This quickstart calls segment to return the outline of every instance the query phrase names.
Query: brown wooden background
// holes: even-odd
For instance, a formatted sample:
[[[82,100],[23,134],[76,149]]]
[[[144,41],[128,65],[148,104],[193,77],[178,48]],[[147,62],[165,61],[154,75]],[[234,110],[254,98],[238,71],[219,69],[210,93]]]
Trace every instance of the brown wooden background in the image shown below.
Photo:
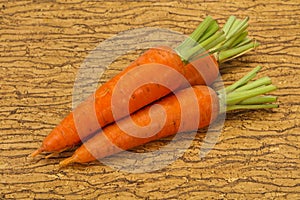
[[[247,199],[300,199],[300,140],[299,115],[300,109],[299,100],[300,28],[299,24],[300,10],[299,1],[293,0],[270,1],[256,0],[239,1],[235,0],[219,1],[215,0],[199,1],[105,1],[48,1],[0,1],[0,199],[12,198],[27,199],[37,198],[76,199],[86,198],[115,199],[178,199]],[[206,15],[211,15],[223,24],[228,16],[233,14],[241,17],[250,16],[249,34],[261,42],[261,46],[255,51],[222,66],[221,72],[227,84],[231,83],[251,68],[261,64],[264,68],[261,75],[269,75],[280,89],[273,93],[279,96],[280,108],[275,110],[248,112],[238,112],[227,115],[227,121],[216,146],[204,159],[200,160],[198,153],[205,134],[199,133],[193,145],[182,157],[164,169],[155,172],[139,174],[132,174],[114,170],[97,162],[88,165],[75,165],[62,170],[57,170],[57,163],[64,157],[68,156],[71,152],[63,154],[58,158],[46,160],[42,159],[30,160],[26,156],[40,145],[41,141],[48,133],[71,109],[73,83],[79,66],[90,51],[102,41],[121,31],[141,27],[161,27],[189,34]],[[108,77],[116,73],[116,70],[110,70]]]

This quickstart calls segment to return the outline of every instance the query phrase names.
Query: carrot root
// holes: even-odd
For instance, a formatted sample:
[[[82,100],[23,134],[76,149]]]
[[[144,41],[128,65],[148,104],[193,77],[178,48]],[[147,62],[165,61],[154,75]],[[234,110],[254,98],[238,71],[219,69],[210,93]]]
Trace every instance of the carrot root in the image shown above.
[[[45,159],[50,159],[48,158],[54,157],[58,155],[59,155],[60,152],[54,152],[50,154],[46,156],[45,155]]]
[[[75,156],[71,156],[73,157],[70,157],[64,160],[59,163],[59,168],[63,168],[71,164],[76,162],[77,160]]]
[[[44,151],[44,149],[45,148],[41,147],[29,155],[29,157],[35,157]]]
[[[62,152],[63,152],[68,149],[70,148],[68,147],[66,148],[65,148],[59,151],[56,151],[46,156],[45,155],[45,159],[49,159],[49,158],[57,156]]]

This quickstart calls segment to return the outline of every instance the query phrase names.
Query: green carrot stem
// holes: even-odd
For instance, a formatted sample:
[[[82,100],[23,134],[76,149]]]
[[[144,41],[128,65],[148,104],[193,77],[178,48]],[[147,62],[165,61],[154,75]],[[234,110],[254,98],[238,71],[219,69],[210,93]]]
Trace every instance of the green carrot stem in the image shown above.
[[[208,42],[202,45],[201,44],[197,46],[199,50],[192,54],[190,54],[191,56],[189,58],[190,61],[195,60],[200,57],[197,56],[201,55],[199,56],[201,57],[205,55],[206,57],[209,54],[213,54],[214,50],[213,47],[218,44],[225,40],[225,36],[223,35],[222,35],[218,37],[214,40],[211,41],[213,42]],[[209,51],[206,49],[210,49]],[[208,54],[207,53],[208,51]],[[204,53],[206,54],[203,54]]]
[[[230,28],[230,29],[227,30],[226,37],[229,39],[232,35],[233,32],[236,28],[241,22],[241,20],[235,18],[235,19],[232,24]]]
[[[199,39],[204,33],[211,24],[215,21],[211,16],[207,16],[203,22],[204,23],[202,23],[198,26],[200,27],[195,30],[197,31],[195,31],[191,34],[190,38],[194,40],[192,41],[198,41]],[[194,44],[193,42],[192,46]]]
[[[239,33],[241,34],[237,36],[239,37],[236,37],[234,41],[232,42],[231,47],[235,47],[236,45],[240,43],[245,39],[246,39],[247,35],[248,35],[248,31],[244,31],[246,32]]]
[[[251,41],[251,39],[250,38],[246,38],[238,44],[235,44],[234,47],[238,47],[243,46],[250,43]]]
[[[245,26],[244,28],[240,30],[235,34],[233,35],[229,38],[227,38],[226,42],[222,45],[229,47],[227,48],[231,48],[235,46],[232,44],[237,44],[241,41],[247,36],[248,32],[244,30],[247,28]]]
[[[250,51],[260,45],[256,42],[251,42],[251,43],[241,46],[231,49],[223,51],[220,52],[218,56],[218,60],[220,63],[225,62],[229,60],[231,60]]]
[[[201,43],[200,42],[200,46],[203,46],[203,48],[208,50],[209,49],[213,47],[226,39],[223,31],[220,31],[216,33],[215,32],[214,36],[213,36],[210,38],[206,40]]]
[[[237,33],[241,30],[245,29],[246,26],[247,28],[247,23],[249,19],[249,17],[246,17],[242,22],[238,23],[237,23],[236,27],[234,23],[228,34],[227,37],[229,37],[229,38]]]
[[[198,54],[202,53],[208,50],[208,47],[211,47],[213,44],[214,46],[217,40],[218,44],[219,42],[218,38],[219,39],[221,38],[221,40],[225,39],[225,37],[220,37],[225,33],[219,31],[214,34],[214,35],[202,42],[196,46],[186,51],[186,56],[190,61],[190,59],[193,55],[197,53]],[[209,44],[210,46],[208,46]]]
[[[264,104],[260,105],[237,105],[227,106],[226,111],[236,110],[249,109],[263,109],[278,108],[278,105],[276,104]]]
[[[253,97],[240,102],[239,101],[239,105],[251,105],[260,104],[271,103],[276,102],[277,98],[278,97],[272,96],[255,96],[257,97]]]
[[[242,101],[251,97],[257,96],[265,93],[273,91],[277,89],[275,86],[271,85],[260,88],[256,88],[251,90],[239,92],[234,92],[227,95],[226,101],[226,105],[233,105],[238,103]]]
[[[256,76],[256,73],[262,69],[260,68],[262,67],[258,66],[255,68],[243,77],[230,86],[229,86],[225,88],[225,92],[228,93],[234,90],[242,85],[246,84],[249,81]]]
[[[225,111],[240,109],[251,109],[270,108],[274,108],[279,105],[273,104],[269,104],[277,101],[277,97],[273,96],[263,96],[263,94],[273,91],[277,89],[275,85],[270,85],[272,80],[268,77],[264,77],[252,82],[248,82],[256,76],[257,72],[261,70],[260,65],[251,71],[233,84],[217,92],[220,100],[220,113],[227,112]]]
[[[216,21],[213,21],[213,22],[208,28],[204,34],[199,38],[198,43],[201,43],[202,42],[211,36],[216,32],[219,30],[219,26]]]
[[[204,19],[204,20],[189,37],[182,42],[175,50],[181,57],[184,62],[190,62],[198,58],[198,54],[202,54],[203,52],[207,52],[214,55],[219,63],[227,61],[235,58],[249,51],[258,46],[258,43],[252,43],[251,39],[247,38],[248,17],[243,20],[237,20],[235,16],[230,16],[226,23],[221,31],[218,31],[219,27],[216,21],[209,16]],[[243,45],[240,44],[243,43]]]
[[[234,23],[236,21],[236,17],[234,16],[230,16],[227,21],[223,27],[223,29],[222,29],[225,33],[226,37],[228,34],[228,33],[231,28],[231,27]]]
[[[199,24],[199,25],[194,32],[179,45],[176,49],[179,52],[185,49],[187,49],[193,47],[195,44],[201,37],[209,26],[213,23],[214,19],[210,16],[207,16],[202,23]]]
[[[236,30],[236,28],[241,22],[241,20],[240,19],[236,19],[229,30],[227,36],[233,33],[234,30]]]
[[[272,83],[271,79],[268,77],[264,77],[262,78],[261,78],[253,82],[247,84],[236,89],[235,92],[237,92],[249,90],[254,88],[258,88],[259,86],[268,85]]]

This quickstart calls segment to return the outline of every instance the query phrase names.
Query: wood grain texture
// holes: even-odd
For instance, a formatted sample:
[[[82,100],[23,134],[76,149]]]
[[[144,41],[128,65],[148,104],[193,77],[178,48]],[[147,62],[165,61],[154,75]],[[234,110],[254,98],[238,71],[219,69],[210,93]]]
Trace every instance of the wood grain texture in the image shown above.
[[[220,1],[216,0],[194,1],[104,1],[0,1],[0,199],[93,199],[97,198],[102,199],[300,199],[300,106],[299,102],[300,92],[300,50],[300,28],[299,24],[300,12],[299,2],[295,0],[273,0],[269,1],[257,0],[236,1],[232,0]],[[265,66],[261,75],[269,75],[280,89],[273,93],[279,97],[280,109],[249,112],[242,111],[229,114],[218,142],[210,153],[203,159],[199,159],[199,150],[205,135],[200,132],[191,146],[183,156],[167,167],[155,172],[138,174],[127,173],[113,169],[98,162],[88,165],[75,165],[62,170],[57,170],[58,161],[72,153],[65,152],[59,158],[30,160],[26,156],[37,148],[49,131],[70,111],[72,102],[72,90],[77,71],[85,58],[100,42],[122,31],[142,27],[162,27],[187,34],[191,32],[206,15],[210,15],[224,23],[227,17],[233,14],[241,17],[250,16],[249,34],[262,43],[258,49],[234,61],[223,65],[221,71],[226,84],[230,84],[252,68],[258,65]],[[117,66],[107,71],[102,81],[105,81],[133,59],[135,55],[121,59]],[[166,138],[158,142],[143,146],[138,150],[149,149],[167,142]]]

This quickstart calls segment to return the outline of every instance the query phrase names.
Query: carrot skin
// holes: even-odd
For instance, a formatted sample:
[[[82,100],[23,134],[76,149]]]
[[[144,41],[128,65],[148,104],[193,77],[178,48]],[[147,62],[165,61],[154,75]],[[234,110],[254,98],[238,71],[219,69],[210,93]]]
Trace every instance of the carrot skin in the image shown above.
[[[219,66],[217,61],[213,55],[209,56],[208,55],[201,58],[191,62],[184,66],[185,70],[185,76],[191,85],[208,85],[212,84],[213,81],[215,81],[219,74]]]
[[[127,150],[134,147],[165,137],[176,134],[177,132],[190,131],[208,126],[211,123],[217,118],[219,111],[219,100],[217,95],[214,90],[206,86],[196,86],[188,88],[182,90],[177,93],[177,99],[175,95],[169,95],[155,103],[162,107],[156,106],[152,107],[151,105],[145,107],[128,117],[121,120],[117,123],[112,124],[106,127],[76,150],[72,157],[60,163],[61,167],[73,162],[84,163],[109,156],[119,152],[123,150]],[[123,127],[130,123],[131,118],[140,127],[146,127],[151,122],[149,115],[150,109],[154,113],[152,117],[158,120],[153,123],[160,123],[163,117],[167,117],[160,131],[149,137],[144,137],[153,131],[153,128],[149,127],[150,128],[140,131],[139,137],[130,135],[121,130],[118,124]],[[195,109],[191,100],[193,94],[196,94],[199,110]],[[161,112],[161,107],[164,109],[165,113]],[[199,114],[198,122],[195,120]],[[181,122],[182,115],[184,115],[183,121]]]
[[[131,64],[123,71],[109,81],[98,88],[94,94],[89,97],[70,113],[66,118],[62,120],[60,124],[52,130],[48,136],[44,140],[40,149],[36,151],[35,155],[42,151],[52,152],[59,151],[67,147],[71,147],[77,144],[83,139],[106,125],[126,116],[121,114],[119,118],[114,119],[111,102],[113,92],[118,81],[131,70],[142,65],[154,63],[163,65],[175,70],[185,77],[189,81],[191,85],[199,84],[208,85],[212,83],[218,76],[218,64],[213,56],[207,56],[185,66],[179,55],[177,55],[170,47],[159,47],[157,48],[152,48],[147,51]],[[167,88],[158,84],[149,83],[135,90],[129,101],[129,113],[132,113],[160,98],[165,96],[171,92],[170,89]],[[175,86],[174,90],[189,86],[181,83]],[[153,72],[152,76],[155,76],[157,72]],[[199,74],[196,69],[201,72]]]

